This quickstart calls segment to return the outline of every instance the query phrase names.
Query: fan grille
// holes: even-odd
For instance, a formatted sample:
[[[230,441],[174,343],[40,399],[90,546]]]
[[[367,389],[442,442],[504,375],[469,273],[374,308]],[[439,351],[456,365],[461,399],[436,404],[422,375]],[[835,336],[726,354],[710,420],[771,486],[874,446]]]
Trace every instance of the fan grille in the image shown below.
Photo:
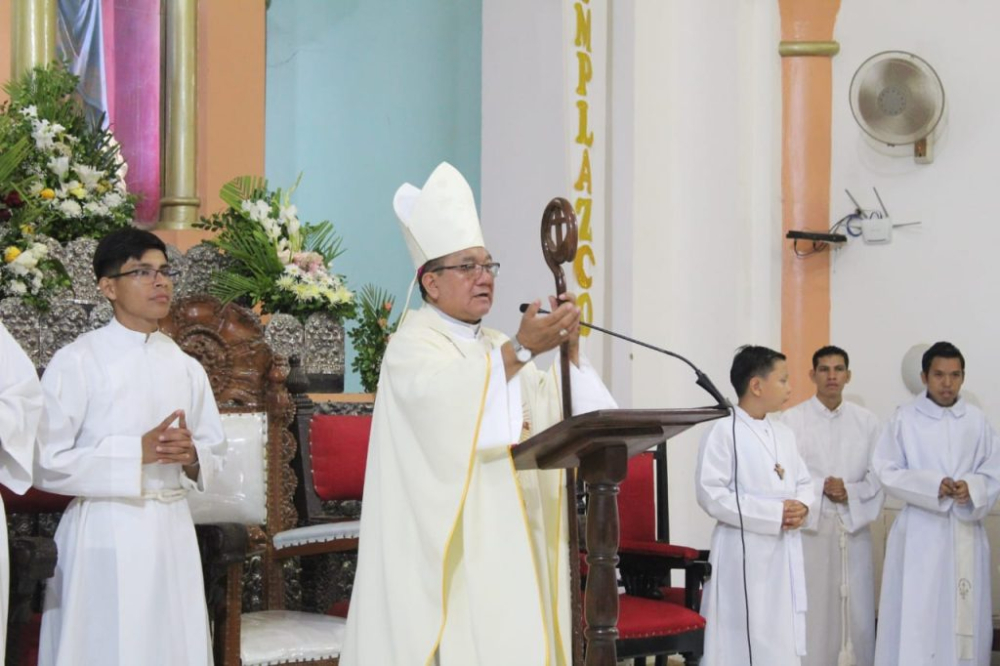
[[[929,135],[940,121],[944,106],[944,91],[940,80],[932,67],[916,55],[904,52],[891,51],[877,54],[866,60],[856,72],[851,84],[851,104],[854,117],[865,132],[877,140],[890,145],[901,145],[913,143]]]

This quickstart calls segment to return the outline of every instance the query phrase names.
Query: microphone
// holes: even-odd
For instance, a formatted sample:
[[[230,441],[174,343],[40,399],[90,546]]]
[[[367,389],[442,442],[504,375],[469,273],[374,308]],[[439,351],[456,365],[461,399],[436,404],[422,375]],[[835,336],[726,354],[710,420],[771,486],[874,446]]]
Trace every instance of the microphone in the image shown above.
[[[729,409],[733,406],[721,393],[707,376],[689,360],[679,354],[604,328],[581,321],[580,325],[626,341],[639,346],[644,347],[680,360],[689,366],[696,373],[696,384],[712,396],[717,402],[719,407]],[[519,307],[521,313],[526,312],[530,305],[523,302]],[[538,309],[539,314],[551,314],[551,312],[543,309]]]

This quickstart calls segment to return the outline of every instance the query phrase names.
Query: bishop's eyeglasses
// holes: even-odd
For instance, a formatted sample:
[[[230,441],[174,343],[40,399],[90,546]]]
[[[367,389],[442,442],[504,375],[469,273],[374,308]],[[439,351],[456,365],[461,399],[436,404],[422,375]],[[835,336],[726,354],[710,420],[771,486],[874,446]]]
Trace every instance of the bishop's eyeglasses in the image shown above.
[[[470,263],[447,266],[441,266],[431,269],[433,273],[448,270],[454,270],[461,276],[466,278],[477,279],[482,275],[483,271],[489,272],[494,278],[498,276],[500,269],[500,264],[497,262],[489,262],[484,264]]]
[[[146,285],[154,284],[157,273],[173,283],[182,274],[179,269],[169,266],[165,266],[160,268],[143,267],[106,276],[110,278],[117,278],[131,276],[141,284]]]

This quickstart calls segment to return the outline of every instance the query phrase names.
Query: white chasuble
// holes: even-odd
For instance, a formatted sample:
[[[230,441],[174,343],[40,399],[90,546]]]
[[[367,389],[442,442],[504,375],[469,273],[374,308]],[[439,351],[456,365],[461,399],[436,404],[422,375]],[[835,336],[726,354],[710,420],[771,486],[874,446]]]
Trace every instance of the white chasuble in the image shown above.
[[[982,522],[1000,494],[1000,442],[981,410],[961,399],[946,409],[923,395],[898,410],[880,438],[873,454],[872,466],[887,495],[905,503],[889,532],[883,571],[875,661],[878,666],[933,664],[937,666],[988,666],[992,639],[990,548]],[[950,497],[938,498],[940,483],[946,477],[967,482],[971,501],[961,506]]]
[[[163,333],[145,334],[129,330],[114,320],[107,326],[83,335],[56,353],[41,379],[46,401],[38,437],[35,484],[46,491],[76,496],[63,515],[55,536],[59,554],[56,571],[46,590],[39,653],[39,666],[201,666],[213,663],[199,551],[185,492],[202,492],[220,466],[226,438],[205,370]],[[198,482],[188,479],[179,464],[141,464],[141,437],[177,409],[183,409],[201,463]]]
[[[788,427],[769,418],[757,420],[737,406],[735,410],[735,458],[733,436],[734,416],[717,421],[702,439],[696,475],[697,503],[718,522],[713,533],[710,558],[712,574],[703,591],[702,613],[706,620],[703,666],[744,666],[749,665],[745,603],[749,605],[750,633],[754,663],[772,666],[797,666],[805,650],[805,617],[807,606],[800,530],[782,530],[784,500],[795,499],[814,510],[814,491],[808,468],[797,451],[794,435]],[[740,524],[741,512],[746,550],[746,602],[744,598],[744,576]]]
[[[882,430],[878,418],[868,410],[853,403],[843,402],[834,410],[827,409],[815,396],[781,414],[781,420],[793,430],[799,451],[809,470],[818,499],[802,533],[809,608],[807,615],[807,653],[801,662],[808,666],[834,666],[840,664],[871,666],[874,658],[875,618],[874,567],[870,524],[878,518],[884,501],[883,493],[869,466],[870,456]],[[848,498],[846,503],[835,503],[823,494],[824,480],[831,476],[843,479]]]
[[[383,362],[374,414],[362,508],[360,550],[340,666],[483,665],[561,666],[571,661],[568,556],[562,471],[514,471],[509,446],[556,423],[562,417],[557,373],[543,373],[528,363],[510,383],[506,381],[500,348],[506,338],[497,332],[451,320],[429,306],[409,313],[391,340]],[[574,403],[596,408],[614,408],[615,404],[592,369],[583,364],[573,374]]]
[[[31,485],[35,435],[42,408],[42,394],[34,365],[5,327],[0,323],[0,483],[17,494],[23,494]],[[9,570],[7,533],[5,513],[0,511],[0,656],[4,655],[9,593]],[[0,499],[0,510],[4,505]]]

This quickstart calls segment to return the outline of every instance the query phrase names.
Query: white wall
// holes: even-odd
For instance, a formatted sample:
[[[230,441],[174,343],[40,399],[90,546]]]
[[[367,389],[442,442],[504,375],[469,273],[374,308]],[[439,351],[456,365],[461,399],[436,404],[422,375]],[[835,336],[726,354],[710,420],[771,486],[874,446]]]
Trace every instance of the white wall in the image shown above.
[[[780,336],[780,70],[776,3],[739,0],[734,11],[721,16],[713,4],[695,0],[664,2],[611,2],[610,6],[606,128],[608,169],[607,308],[598,323],[689,356],[729,396],[728,371],[734,349],[745,342],[778,345]],[[537,234],[541,210],[551,197],[564,192],[567,183],[566,144],[575,128],[566,126],[563,52],[572,36],[561,35],[563,3],[528,0],[485,0],[483,4],[483,88],[482,215],[487,242],[504,266],[491,324],[511,333],[517,329],[516,304],[551,291],[551,277],[541,258]],[[681,362],[594,336],[586,344],[603,344],[605,379],[623,407],[683,407],[710,404],[710,398],[694,385],[694,374]],[[713,523],[695,504],[693,478],[698,441],[704,429],[696,429],[670,443],[671,538],[679,542],[707,548]]]
[[[572,53],[572,1],[539,2],[534,0],[483,0],[483,96],[481,213],[486,241],[502,267],[490,325],[513,335],[521,318],[517,305],[554,293],[553,278],[542,257],[539,235],[541,213],[555,195],[572,199],[570,185],[579,166],[568,159],[577,128],[570,92],[575,85],[576,58]],[[592,40],[594,51],[606,50],[608,78],[590,89],[606,89],[607,124],[591,127],[597,142],[603,142],[607,179],[594,187],[606,193],[605,246],[595,250],[606,269],[604,283],[594,285],[606,306],[595,313],[594,324],[628,333],[632,328],[629,292],[631,286],[632,114],[633,3],[610,2],[607,24],[592,23]],[[584,344],[584,348],[603,360],[600,370],[622,407],[631,404],[631,380],[627,346],[595,333]],[[572,267],[565,268],[572,289]]]
[[[777,3],[739,1],[736,12],[720,13],[714,3],[680,0],[668,3],[637,3],[635,13],[635,131],[633,329],[636,336],[686,355],[706,372],[725,395],[734,398],[727,375],[735,347],[750,342],[775,346],[780,343],[780,62],[777,54],[778,34]],[[696,505],[693,480],[698,444],[704,425],[670,442],[670,473],[671,541],[707,548],[713,523]],[[633,400],[635,407],[680,407],[710,404],[710,398],[693,383],[695,376],[685,365],[641,350],[634,351]]]
[[[894,407],[910,398],[899,375],[902,355],[915,343],[948,339],[962,350],[968,363],[965,395],[982,405],[994,424],[1000,423],[1000,356],[996,344],[999,320],[996,305],[1000,300],[1000,265],[993,255],[1000,242],[1000,230],[995,221],[996,164],[1000,141],[1000,123],[995,122],[1000,104],[1000,90],[991,81],[989,72],[1000,58],[1000,43],[995,38],[995,27],[1000,18],[1000,6],[990,0],[964,0],[956,4],[927,0],[883,0],[877,3],[844,2],[835,31],[842,51],[834,60],[833,159],[830,218],[835,220],[852,210],[843,188],[847,187],[863,205],[875,205],[874,185],[897,221],[922,220],[922,227],[895,230],[891,246],[865,246],[859,238],[835,254],[832,279],[832,340],[849,351],[854,375],[850,390],[882,418],[890,416]],[[881,50],[910,50],[928,61],[937,71],[946,89],[946,123],[931,165],[916,165],[911,157],[890,157],[871,147],[851,116],[848,94],[852,74],[865,59]]]
[[[569,175],[565,149],[570,133],[564,108],[564,50],[562,3],[531,0],[483,0],[483,42],[481,214],[486,241],[502,268],[489,324],[513,336],[521,318],[517,305],[554,293],[553,278],[542,257],[539,236],[541,212],[553,196],[568,196]]]

